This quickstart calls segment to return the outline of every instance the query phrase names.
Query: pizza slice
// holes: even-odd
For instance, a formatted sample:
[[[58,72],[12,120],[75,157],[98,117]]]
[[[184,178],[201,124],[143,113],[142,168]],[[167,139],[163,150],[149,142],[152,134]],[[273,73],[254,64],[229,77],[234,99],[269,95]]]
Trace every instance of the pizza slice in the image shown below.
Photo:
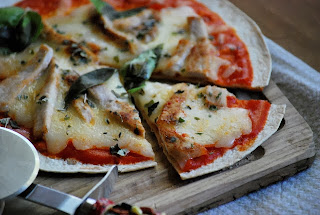
[[[225,89],[214,86],[197,87],[195,85],[183,83],[172,85],[155,82],[147,82],[145,86],[139,91],[133,94],[136,105],[155,134],[159,143],[167,157],[179,174],[182,179],[187,179],[202,175],[222,169],[235,163],[250,153],[260,145],[277,130],[284,115],[285,105],[275,105],[263,100],[239,100]]]
[[[118,68],[127,61],[135,57],[142,52],[163,43],[163,54],[157,67],[152,76],[153,78],[206,84],[208,83],[226,87],[233,87],[259,90],[268,85],[271,72],[271,58],[261,33],[259,29],[253,21],[227,1],[203,1],[183,0],[173,1],[169,0],[157,1],[125,1],[120,3],[114,0],[109,0],[105,2],[101,0],[94,0],[92,5],[88,0],[80,3],[66,4],[67,1],[60,0],[60,5],[44,10],[40,4],[33,4],[39,0],[24,0],[17,5],[24,7],[28,6],[39,11],[43,16],[47,17],[46,21],[59,33],[73,38],[76,42],[81,43],[97,55],[99,62],[106,65]]]
[[[155,166],[154,155],[151,145],[145,138],[145,131],[138,113],[130,99],[120,80],[119,74],[116,69],[98,65],[92,52],[67,36],[55,33],[50,26],[45,25],[40,37],[25,49],[20,52],[1,56],[0,61],[18,63],[19,67],[7,67],[11,72],[7,72],[6,67],[0,68],[0,119],[0,125],[10,128],[22,134],[30,140],[40,153],[40,169],[45,171],[58,172],[106,172],[111,165],[118,164],[119,171],[125,172]]]

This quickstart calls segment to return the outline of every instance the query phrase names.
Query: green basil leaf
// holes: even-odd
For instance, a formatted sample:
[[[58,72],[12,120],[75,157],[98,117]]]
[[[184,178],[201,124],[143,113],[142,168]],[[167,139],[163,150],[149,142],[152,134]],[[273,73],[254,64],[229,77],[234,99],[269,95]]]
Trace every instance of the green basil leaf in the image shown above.
[[[145,9],[147,7],[143,7],[135,8],[130,10],[122,11],[116,11],[111,5],[106,2],[102,0],[90,0],[93,4],[97,10],[100,15],[105,15],[111,20],[113,20],[121,18],[129,17],[141,12],[141,11]]]
[[[16,7],[3,7],[5,8],[0,8],[0,23],[1,25],[5,25],[9,26],[14,27],[18,25],[21,19],[25,12],[22,8]]]
[[[30,44],[30,40],[32,28],[31,20],[28,16],[24,16],[21,21],[16,28],[15,33],[15,38],[16,42],[15,46],[14,51],[21,51]]]
[[[108,8],[109,6],[110,10],[114,10],[109,4],[103,1],[99,0],[89,0],[92,2],[99,14],[103,14],[104,10],[107,10],[107,6]]]
[[[10,49],[6,47],[0,47],[0,55],[8,55],[12,53]]]
[[[29,44],[37,39],[41,32],[43,28],[41,17],[38,13],[31,11],[27,11],[27,13],[24,9],[17,7],[7,7],[5,8],[0,8],[0,54],[4,55],[9,54],[13,52],[19,52],[25,49]]]
[[[110,154],[120,156],[126,156],[129,152],[129,150],[127,149],[121,149],[118,144],[115,145],[110,147]]]
[[[121,68],[120,73],[122,77],[124,84],[125,89],[128,90],[129,93],[133,93],[137,91],[141,88],[145,81],[150,79],[152,73],[156,67],[161,55],[161,50],[162,52],[163,44],[159,45],[153,49],[142,52],[139,56],[128,62]]]
[[[15,121],[11,119],[9,122],[10,126],[14,129],[19,129],[20,128],[16,121]]]
[[[33,42],[38,38],[43,28],[43,25],[41,17],[38,13],[32,11],[28,11],[26,15],[27,16],[30,18],[32,26],[32,29],[30,41]]]
[[[98,85],[103,83],[111,77],[116,70],[117,69],[111,68],[101,68],[85,74],[79,77],[71,86],[64,100],[65,102],[65,109],[67,108],[71,101],[75,99],[78,95],[82,93],[91,87]]]

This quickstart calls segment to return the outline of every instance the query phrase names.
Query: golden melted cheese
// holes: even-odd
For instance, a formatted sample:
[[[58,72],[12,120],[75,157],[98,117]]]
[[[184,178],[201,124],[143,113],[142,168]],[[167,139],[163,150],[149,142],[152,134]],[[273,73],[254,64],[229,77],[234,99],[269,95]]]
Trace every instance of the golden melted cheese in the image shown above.
[[[155,157],[150,144],[150,143],[142,137],[135,134],[127,128],[122,125],[120,121],[115,119],[113,114],[108,111],[98,107],[92,109],[94,121],[94,124],[84,122],[72,106],[65,111],[60,111],[64,103],[63,101],[65,92],[69,87],[63,86],[59,94],[57,100],[54,113],[52,117],[51,125],[45,137],[47,144],[48,152],[55,154],[58,153],[66,147],[67,143],[71,140],[75,148],[79,150],[84,150],[99,147],[110,147],[118,144],[120,148],[125,148],[127,149],[149,157]],[[118,73],[114,73],[114,75],[104,84],[109,87],[114,87],[113,90],[118,93],[123,92],[123,88],[119,88],[121,85],[119,78]],[[130,103],[128,98],[123,97],[122,100]]]
[[[101,50],[98,54],[100,62],[108,65],[118,67],[123,63],[134,57],[128,52],[124,51],[117,47],[110,41],[106,37],[98,27],[89,22],[89,18],[92,11],[92,6],[83,6],[73,11],[69,16],[59,16],[48,19],[48,23],[55,28],[55,30],[73,38],[76,42],[82,42],[93,43],[99,46]],[[158,33],[153,41],[146,44],[142,43],[138,45],[142,47],[141,51],[153,48],[160,44],[164,44],[164,53],[171,53],[178,44],[179,40],[187,36],[188,29],[186,29],[187,21],[187,16],[197,16],[191,7],[183,6],[185,7],[163,9],[160,13],[161,18],[158,27]],[[186,33],[180,33],[184,31]]]
[[[248,110],[240,108],[227,108],[225,102],[220,103],[221,106],[216,110],[210,110],[206,104],[206,97],[212,96],[212,92],[216,94],[215,97],[221,92],[218,100],[225,101],[225,97],[232,94],[228,93],[225,89],[216,87],[210,87],[213,89],[203,88],[197,89],[193,84],[186,88],[188,92],[186,100],[181,104],[181,108],[178,115],[177,122],[175,126],[175,131],[179,134],[186,137],[186,142],[191,142],[200,144],[205,146],[226,147],[231,147],[235,139],[239,138],[241,135],[251,133],[252,125]],[[179,88],[178,85],[173,85],[147,82],[145,87],[143,88],[144,94],[137,93],[134,95],[136,103],[140,110],[144,111],[147,116],[147,107],[144,106],[151,100],[159,103],[158,107],[153,111],[151,116],[148,119],[149,123],[155,124],[154,121],[161,113],[163,106]]]
[[[159,102],[158,106],[154,109],[152,113],[149,117],[150,122],[154,122],[157,117],[161,114],[162,109],[165,104],[170,98],[174,92],[172,86],[155,82],[146,82],[145,87],[144,85],[143,90],[134,94],[135,102],[140,111],[147,113],[144,115],[148,115],[148,109],[147,105],[150,101]]]

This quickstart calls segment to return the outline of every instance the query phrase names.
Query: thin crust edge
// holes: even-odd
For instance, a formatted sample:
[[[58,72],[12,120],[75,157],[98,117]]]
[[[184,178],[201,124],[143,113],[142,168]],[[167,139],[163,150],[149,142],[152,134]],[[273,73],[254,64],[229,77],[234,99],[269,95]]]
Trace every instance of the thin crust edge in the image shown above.
[[[66,160],[60,159],[53,159],[45,156],[39,153],[40,165],[40,170],[49,172],[64,173],[104,173],[108,171],[113,164],[107,165],[100,165],[86,164],[76,161],[72,161],[71,163]],[[118,167],[119,172],[127,172],[134,171],[147,168],[156,166],[158,164],[154,161],[146,161],[134,164],[122,165],[117,165]]]
[[[269,84],[272,68],[272,63],[270,54],[262,33],[260,29],[256,23],[248,16],[234,5],[228,1],[224,0],[198,0],[207,6],[211,10],[219,15],[227,24],[235,29],[239,37],[247,46],[253,70],[254,75],[253,80],[251,84],[252,89],[261,89]]]

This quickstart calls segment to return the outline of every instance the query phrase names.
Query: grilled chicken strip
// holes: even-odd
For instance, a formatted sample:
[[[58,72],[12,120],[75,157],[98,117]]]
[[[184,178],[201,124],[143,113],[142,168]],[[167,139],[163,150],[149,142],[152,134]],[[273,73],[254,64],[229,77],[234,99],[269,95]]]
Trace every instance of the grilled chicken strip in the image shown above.
[[[52,58],[53,54],[53,50],[49,47],[45,45],[41,45],[40,49],[36,54],[25,66],[22,71],[15,75],[9,77],[3,80],[0,84],[0,112],[4,112],[8,111],[8,106],[20,93],[24,88],[26,86],[37,78],[37,77],[41,72],[43,70],[48,66]]]
[[[37,107],[34,124],[33,130],[33,134],[35,138],[42,138],[43,134],[47,133],[48,130],[51,122],[51,118],[53,113],[56,100],[58,91],[59,80],[60,76],[58,70],[55,66],[55,62],[53,59],[46,71],[44,71],[49,73],[49,75],[46,82],[47,83],[37,98]]]
[[[104,85],[99,85],[89,89],[89,91],[90,95],[94,98],[99,105],[103,107],[111,113],[114,114],[112,115],[130,128],[135,134],[145,137],[145,131],[140,119],[138,111],[132,106],[125,102],[120,101],[114,94],[111,90],[107,89]]]
[[[72,104],[74,108],[75,108],[77,112],[85,122],[93,124],[94,122],[94,120],[92,110],[88,104],[85,100],[84,96],[82,96],[72,101]]]

